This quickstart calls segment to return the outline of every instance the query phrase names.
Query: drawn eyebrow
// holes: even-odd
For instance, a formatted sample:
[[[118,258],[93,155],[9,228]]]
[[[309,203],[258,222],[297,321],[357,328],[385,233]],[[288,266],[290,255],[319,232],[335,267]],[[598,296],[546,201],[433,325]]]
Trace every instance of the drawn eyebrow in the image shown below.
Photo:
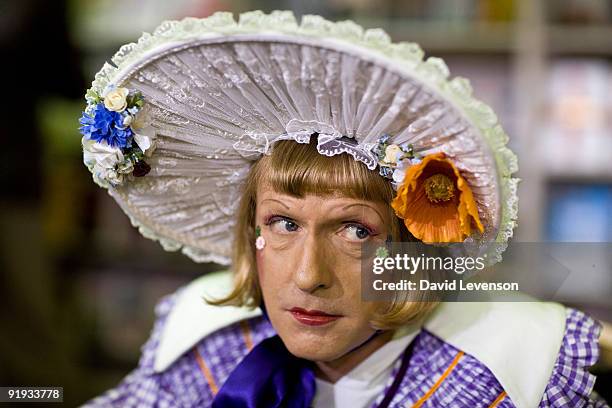
[[[382,223],[383,222],[384,224],[384,219],[380,213],[377,209],[373,207],[363,203],[355,203],[351,204],[349,204],[341,209],[346,210],[351,207],[358,206],[362,206],[371,209],[376,212],[376,213],[379,217]]]
[[[384,223],[384,218],[378,210],[372,206],[368,205],[364,203],[352,203],[340,208],[344,211],[348,210],[350,208],[358,206],[365,207],[374,211],[378,216],[380,220],[380,221]],[[261,201],[261,203],[263,203],[267,201],[269,201],[280,204],[288,210],[292,210],[291,209],[287,204],[280,200],[272,198],[267,198]]]
[[[263,199],[261,203],[263,203],[267,201],[270,201],[275,202],[280,204],[289,210],[290,210],[290,207],[288,206],[283,202],[279,200],[271,198]]]

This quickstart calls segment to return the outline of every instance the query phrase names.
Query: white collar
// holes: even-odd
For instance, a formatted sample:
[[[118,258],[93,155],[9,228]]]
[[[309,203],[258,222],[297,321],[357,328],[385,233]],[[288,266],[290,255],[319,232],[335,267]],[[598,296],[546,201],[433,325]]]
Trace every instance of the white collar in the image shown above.
[[[394,363],[404,351],[408,345],[417,335],[421,330],[421,325],[415,325],[409,330],[398,330],[392,339],[369,356],[349,372],[333,384],[316,377],[317,390],[312,405],[316,407],[345,407],[349,406],[355,408],[371,406],[384,390],[393,368]]]
[[[425,328],[446,342],[476,358],[491,370],[517,408],[531,408],[538,405],[550,378],[563,338],[565,327],[565,310],[562,305],[550,302],[540,302],[521,294],[512,296],[511,301],[441,303],[425,322]],[[251,310],[235,307],[219,307],[206,304],[202,298],[203,294],[218,296],[228,291],[232,284],[231,273],[225,271],[206,275],[192,282],[183,289],[171,311],[164,326],[155,358],[154,368],[157,373],[163,371],[188,350],[210,333],[241,320],[261,315],[260,309]]]
[[[362,382],[366,385],[374,378],[378,376],[394,362],[405,349],[413,338],[414,339],[420,330],[420,327],[414,327],[414,329],[407,333],[402,333],[403,335],[395,337],[377,350],[356,366],[338,381],[348,380]]]
[[[231,275],[224,271],[205,275],[191,282],[179,293],[163,327],[162,335],[159,342],[155,357],[154,368],[155,372],[162,372],[183,354],[199,342],[202,338],[215,331],[239,321],[261,315],[260,309],[251,310],[237,307],[220,307],[209,305],[204,299],[204,294],[208,298],[220,298],[225,294],[232,283]]]

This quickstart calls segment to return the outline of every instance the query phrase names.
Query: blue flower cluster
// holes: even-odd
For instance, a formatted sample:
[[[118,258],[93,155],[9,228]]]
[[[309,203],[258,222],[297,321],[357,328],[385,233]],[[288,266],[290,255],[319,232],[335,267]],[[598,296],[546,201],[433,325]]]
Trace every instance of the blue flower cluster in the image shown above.
[[[123,126],[123,116],[118,112],[110,111],[106,109],[103,103],[98,103],[91,114],[84,112],[80,120],[81,125],[80,130],[83,135],[89,139],[99,142],[105,142],[114,147],[125,148],[132,144],[133,130],[128,126]]]

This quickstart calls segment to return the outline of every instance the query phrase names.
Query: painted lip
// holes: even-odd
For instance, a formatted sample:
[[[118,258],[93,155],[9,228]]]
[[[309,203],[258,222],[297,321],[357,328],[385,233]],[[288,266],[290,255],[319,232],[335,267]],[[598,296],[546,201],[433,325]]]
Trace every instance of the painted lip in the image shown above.
[[[327,324],[332,322],[343,316],[339,315],[334,315],[330,314],[317,310],[307,310],[297,307],[290,309],[289,311],[296,320],[300,323],[310,326],[319,326]]]

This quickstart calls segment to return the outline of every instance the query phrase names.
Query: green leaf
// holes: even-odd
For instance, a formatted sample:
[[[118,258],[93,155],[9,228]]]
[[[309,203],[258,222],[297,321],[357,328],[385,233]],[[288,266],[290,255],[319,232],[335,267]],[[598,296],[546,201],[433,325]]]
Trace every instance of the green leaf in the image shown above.
[[[93,89],[89,89],[86,93],[85,97],[93,102],[97,104],[97,103],[101,102],[101,98],[99,94],[94,90]]]
[[[386,258],[389,256],[389,252],[387,248],[381,246],[376,249],[376,257],[381,258]]]

